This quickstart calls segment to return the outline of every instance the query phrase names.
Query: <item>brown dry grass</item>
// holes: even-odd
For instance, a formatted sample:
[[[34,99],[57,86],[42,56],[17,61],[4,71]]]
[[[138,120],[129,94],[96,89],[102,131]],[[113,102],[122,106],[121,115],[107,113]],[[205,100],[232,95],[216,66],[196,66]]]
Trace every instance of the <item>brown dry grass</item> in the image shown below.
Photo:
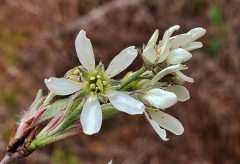
[[[50,145],[45,148],[34,153],[28,158],[17,163],[105,163],[113,157],[115,163],[131,164],[186,163],[238,163],[240,159],[240,77],[239,73],[240,65],[240,34],[239,30],[240,26],[240,1],[233,1],[215,0],[211,2],[202,0],[186,1],[187,0],[165,1],[161,0],[143,1],[138,0],[130,1],[123,0],[116,4],[115,2],[100,0],[89,1],[85,0],[57,1],[1,0],[0,5],[0,137],[0,158],[4,154],[7,138],[10,128],[17,119],[17,115],[31,103],[38,88],[44,88],[43,79],[50,76],[61,76],[70,68],[78,64],[74,48],[74,40],[76,35],[81,28],[85,29],[92,41],[98,61],[102,60],[106,64],[122,49],[130,45],[142,46],[142,42],[146,42],[156,28],[160,28],[161,34],[170,26],[176,24],[182,25],[180,32],[185,32],[193,27],[201,26],[207,29],[207,34],[202,40],[205,48],[195,51],[193,59],[187,63],[190,67],[188,74],[193,76],[196,82],[187,86],[190,90],[191,98],[188,102],[180,103],[167,111],[180,119],[185,128],[185,133],[181,136],[176,136],[169,134],[170,142],[164,142],[158,137],[143,117],[122,114],[105,122],[103,130],[97,135],[91,137],[83,135]],[[221,11],[224,17],[211,16],[215,6]]]

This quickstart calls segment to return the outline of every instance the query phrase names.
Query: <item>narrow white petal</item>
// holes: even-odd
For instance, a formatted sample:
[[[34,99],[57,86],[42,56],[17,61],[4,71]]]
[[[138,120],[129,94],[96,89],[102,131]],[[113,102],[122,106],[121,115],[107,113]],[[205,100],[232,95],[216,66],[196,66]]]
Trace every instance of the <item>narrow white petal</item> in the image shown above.
[[[188,44],[183,48],[186,49],[187,51],[191,51],[202,47],[204,45],[200,42],[192,42]]]
[[[111,159],[108,163],[108,164],[112,164],[113,159],[112,161]]]
[[[149,103],[153,106],[159,109],[165,109],[172,106],[173,105],[177,102],[177,95],[176,97],[175,93],[167,91],[157,88],[153,89],[152,89],[146,92],[146,95],[145,93],[144,97],[148,102]]]
[[[186,45],[191,42],[192,38],[192,35],[190,34],[180,34],[182,35],[178,35],[172,38],[171,39],[171,43],[170,41],[171,46],[170,46],[172,49],[182,47]]]
[[[58,78],[52,77],[48,79],[46,79],[44,80],[46,85],[50,92],[51,92],[57,95],[69,95],[80,90],[82,84],[78,82],[71,80],[63,78]]]
[[[88,71],[96,69],[95,68],[95,59],[91,42],[86,36],[86,32],[83,30],[81,30],[77,36],[75,42],[75,46],[78,57],[80,62]]]
[[[181,48],[177,48],[177,49],[172,50],[168,56],[167,60],[169,64],[180,64],[189,60],[190,58],[191,60],[192,54],[185,50],[186,49]]]
[[[118,110],[127,113],[131,115],[138,114],[142,114],[144,111],[145,107],[143,103],[137,100],[130,96],[125,93],[118,91],[112,91],[108,96],[110,103]]]
[[[189,31],[188,34],[192,34],[192,40],[190,41],[194,41],[198,39],[204,35],[205,35],[206,31],[204,28],[198,27],[199,28],[195,28]]]
[[[147,47],[143,50],[143,54],[142,55],[144,58],[146,60],[152,64],[154,64],[154,62],[155,62],[157,57],[156,50],[152,47]]]
[[[144,112],[145,115],[147,119],[155,131],[159,136],[159,137],[165,141],[168,141],[170,139],[166,138],[167,134],[166,135],[166,130],[161,128],[158,124],[151,119],[150,120],[149,116],[147,112]]]
[[[84,133],[90,135],[97,133],[100,129],[102,124],[102,113],[100,104],[96,96],[90,95],[92,96],[89,96],[84,105],[81,114],[80,119],[83,130]]]
[[[138,53],[134,46],[132,46],[123,50],[115,57],[113,59],[110,63],[105,73],[111,78],[112,77],[118,74],[127,68],[133,61],[137,56]]]
[[[148,111],[152,120],[154,121],[159,125],[165,129],[166,129],[175,134],[176,135],[180,135],[184,132],[184,128],[182,124],[175,118],[170,115],[159,110],[157,111]]]
[[[157,40],[159,35],[159,30],[158,29],[156,30],[155,31],[149,40],[147,44],[148,45],[156,45]]]
[[[169,55],[170,45],[169,40],[167,40],[164,44],[162,48],[160,53],[160,57],[158,63],[160,63],[167,59],[168,55]]]
[[[195,81],[192,79],[192,78],[185,75],[180,71],[176,71],[176,73],[180,79],[184,80],[182,81],[186,81],[192,83]]]
[[[175,25],[171,27],[167,30],[165,32],[163,36],[162,42],[164,43],[170,38],[174,31],[179,30],[180,26],[179,25]]]
[[[186,68],[182,65],[178,64],[177,65],[173,65],[166,68],[162,70],[157,74],[153,77],[152,82],[153,83],[155,83],[159,80],[166,75],[180,70],[184,69]]]
[[[172,92],[176,94],[178,101],[182,101],[180,102],[187,101],[189,98],[190,100],[190,95],[187,89],[184,87],[180,85],[173,85],[171,86],[165,87],[164,90]]]

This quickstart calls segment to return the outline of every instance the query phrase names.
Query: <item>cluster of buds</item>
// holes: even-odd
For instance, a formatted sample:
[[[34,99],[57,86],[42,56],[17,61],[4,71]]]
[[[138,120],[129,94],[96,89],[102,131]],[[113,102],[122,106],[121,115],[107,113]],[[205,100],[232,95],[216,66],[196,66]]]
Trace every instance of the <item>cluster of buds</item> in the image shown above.
[[[9,152],[17,151],[21,144],[25,146],[27,151],[31,152],[47,144],[82,132],[89,135],[99,132],[102,124],[102,120],[112,116],[119,112],[124,112],[132,115],[143,114],[156,132],[164,141],[168,141],[166,130],[178,135],[182,134],[184,129],[181,123],[175,118],[163,111],[177,103],[178,101],[182,102],[188,100],[190,97],[188,90],[183,86],[184,82],[192,82],[194,80],[181,72],[188,68],[184,63],[192,57],[190,51],[202,47],[202,43],[195,41],[206,33],[206,30],[202,28],[195,28],[184,34],[172,36],[173,32],[181,27],[177,25],[168,29],[164,34],[162,39],[157,43],[159,32],[160,31],[156,30],[146,45],[143,46],[141,53],[133,46],[128,47],[124,49],[116,56],[112,60],[106,70],[102,62],[96,65],[91,41],[87,37],[85,31],[81,30],[77,36],[75,43],[76,51],[81,65],[69,70],[63,78],[50,77],[49,79],[45,79],[45,83],[50,92],[45,98],[40,91],[31,107],[25,112],[11,135],[9,145]],[[114,77],[126,69],[136,58],[140,54],[143,60],[143,66],[134,72],[129,72],[121,79],[114,79]]]

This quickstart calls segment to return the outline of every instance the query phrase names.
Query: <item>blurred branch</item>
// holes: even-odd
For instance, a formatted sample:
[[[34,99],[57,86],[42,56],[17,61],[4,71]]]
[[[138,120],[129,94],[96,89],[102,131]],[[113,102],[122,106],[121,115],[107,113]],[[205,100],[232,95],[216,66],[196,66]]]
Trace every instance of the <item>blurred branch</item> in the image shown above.
[[[1,162],[0,160],[0,164],[7,164],[21,158],[25,157],[24,153],[23,155],[22,152],[18,151],[19,152],[13,153],[11,154],[7,153],[2,160]]]
[[[140,0],[114,0],[101,6],[91,11],[86,15],[76,20],[68,25],[62,29],[61,29],[56,33],[60,36],[63,36],[67,34],[72,33],[75,31],[79,30],[79,28],[84,28],[88,27],[88,29],[92,27],[88,25],[90,24],[98,22],[101,22],[106,15],[110,12],[116,10],[129,7],[132,6],[136,6],[142,1]]]

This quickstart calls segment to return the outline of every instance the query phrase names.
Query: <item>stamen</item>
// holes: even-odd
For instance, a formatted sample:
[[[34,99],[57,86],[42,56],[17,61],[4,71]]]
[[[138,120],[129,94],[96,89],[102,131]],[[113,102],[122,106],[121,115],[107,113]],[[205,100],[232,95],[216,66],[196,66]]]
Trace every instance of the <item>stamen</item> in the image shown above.
[[[95,84],[90,84],[90,89],[94,89],[96,86]]]
[[[103,90],[103,84],[101,80],[99,78],[96,83],[96,84],[101,91]]]
[[[92,76],[91,75],[90,80],[94,81],[92,80],[95,80],[95,78],[96,77]]]
[[[107,81],[103,81],[103,83],[102,81],[103,85],[107,85],[108,84]]]
[[[101,75],[97,75],[97,78],[100,79],[101,77]]]

